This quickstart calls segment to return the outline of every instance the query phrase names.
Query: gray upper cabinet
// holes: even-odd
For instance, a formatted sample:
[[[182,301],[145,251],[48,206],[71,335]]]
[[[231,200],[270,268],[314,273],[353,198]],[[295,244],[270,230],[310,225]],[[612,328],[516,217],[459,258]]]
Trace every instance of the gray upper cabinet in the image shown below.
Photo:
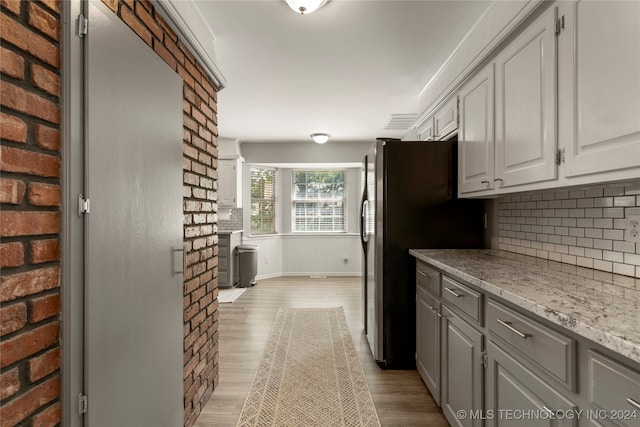
[[[458,129],[458,111],[457,96],[454,96],[435,112],[434,117],[434,140],[443,140],[448,138],[452,133]]]
[[[582,1],[560,2],[560,12],[564,19],[565,27],[558,40],[561,65],[559,72],[559,96],[561,124],[559,131],[561,140],[566,142],[566,169],[565,176],[573,178],[591,174],[601,174],[600,180],[640,177],[640,1]],[[614,171],[619,175],[607,175]]]
[[[463,86],[459,94],[460,112],[460,124],[458,136],[458,188],[460,193],[468,193],[485,190],[494,189],[494,68],[494,64],[489,64],[477,75]]]
[[[509,187],[557,179],[557,167],[555,163],[555,155],[557,147],[556,137],[556,97],[557,61],[555,28],[557,7],[550,7],[544,12],[498,54],[495,60],[496,76],[496,172],[495,176],[497,188]]]
[[[418,139],[422,141],[447,140],[458,128],[458,100],[457,96],[453,96],[441,105],[430,115],[419,122],[417,129]]]
[[[482,420],[469,417],[458,417],[458,410],[467,413],[474,411],[478,412],[484,409],[483,404],[483,334],[463,320],[445,306],[443,306],[442,331],[441,339],[442,345],[441,361],[442,365],[441,380],[441,406],[444,414],[451,426],[482,426]]]
[[[242,161],[239,159],[218,159],[218,179],[219,183],[218,194],[218,203],[220,208],[238,208],[242,207]]]

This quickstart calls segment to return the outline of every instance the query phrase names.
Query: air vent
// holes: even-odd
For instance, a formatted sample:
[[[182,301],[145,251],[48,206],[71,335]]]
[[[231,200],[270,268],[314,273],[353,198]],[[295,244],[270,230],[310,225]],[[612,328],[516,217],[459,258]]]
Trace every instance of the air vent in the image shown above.
[[[388,122],[384,128],[386,130],[409,130],[411,126],[417,118],[418,114],[410,113],[412,114],[392,114]]]

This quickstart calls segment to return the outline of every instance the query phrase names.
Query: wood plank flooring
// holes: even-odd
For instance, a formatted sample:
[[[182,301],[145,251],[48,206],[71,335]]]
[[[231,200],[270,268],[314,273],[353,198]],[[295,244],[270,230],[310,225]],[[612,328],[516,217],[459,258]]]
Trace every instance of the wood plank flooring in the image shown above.
[[[232,303],[220,304],[219,331],[220,365],[219,384],[196,422],[196,427],[235,426],[255,372],[262,355],[264,346],[278,307],[343,307],[381,422],[383,426],[448,426],[442,413],[433,400],[416,371],[382,370],[375,364],[362,329],[362,313],[360,277],[333,277],[325,279],[312,279],[304,277],[283,277],[261,281]]]

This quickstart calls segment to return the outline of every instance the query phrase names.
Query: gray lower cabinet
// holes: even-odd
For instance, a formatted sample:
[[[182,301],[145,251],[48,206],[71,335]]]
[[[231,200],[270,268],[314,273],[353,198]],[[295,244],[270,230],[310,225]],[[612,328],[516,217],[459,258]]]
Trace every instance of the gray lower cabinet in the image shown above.
[[[588,389],[588,401],[593,411],[592,415],[606,414],[608,418],[598,416],[599,422],[605,425],[617,425],[633,427],[640,426],[640,372],[631,369],[595,351],[589,349],[587,361]]]
[[[450,424],[455,427],[537,426],[640,427],[640,365],[601,347],[597,344],[508,303],[489,293],[418,261],[416,271],[416,365],[419,373]]]
[[[522,359],[515,357],[490,339],[487,345],[488,364],[487,369],[486,411],[485,415],[488,426],[498,426],[521,425],[550,426],[555,425],[568,427],[577,425],[577,416],[560,417],[555,414],[577,414],[578,406],[564,396],[542,378],[531,371],[522,363]]]
[[[417,322],[416,329],[416,363],[418,371],[437,404],[440,404],[440,372],[441,368],[440,361],[440,331],[441,323],[440,304],[437,299],[418,285],[417,289],[416,308],[416,318]]]
[[[459,416],[459,411],[464,411],[465,414],[478,413],[483,410],[483,334],[445,306],[443,306],[442,313],[441,343],[442,347],[441,358],[441,406],[444,414],[451,426],[482,426],[482,419],[468,416]]]
[[[237,246],[241,244],[241,233],[237,232],[231,233],[223,233],[219,234],[219,239],[218,243],[219,247],[218,258],[218,280],[220,288],[226,288],[235,286],[238,282],[238,275],[234,250]]]

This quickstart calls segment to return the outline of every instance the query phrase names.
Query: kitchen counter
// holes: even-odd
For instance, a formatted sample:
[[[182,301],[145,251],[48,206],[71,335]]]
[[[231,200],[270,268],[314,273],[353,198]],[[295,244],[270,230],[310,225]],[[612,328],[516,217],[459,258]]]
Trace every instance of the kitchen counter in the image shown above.
[[[640,279],[618,275],[498,250],[426,250],[412,249],[409,254],[449,274],[499,297],[588,339],[592,340],[613,351],[640,363],[640,329],[638,325],[640,318]]]
[[[228,235],[236,233],[242,233],[243,231],[243,229],[239,229],[237,230],[218,230],[218,234],[221,235]]]

